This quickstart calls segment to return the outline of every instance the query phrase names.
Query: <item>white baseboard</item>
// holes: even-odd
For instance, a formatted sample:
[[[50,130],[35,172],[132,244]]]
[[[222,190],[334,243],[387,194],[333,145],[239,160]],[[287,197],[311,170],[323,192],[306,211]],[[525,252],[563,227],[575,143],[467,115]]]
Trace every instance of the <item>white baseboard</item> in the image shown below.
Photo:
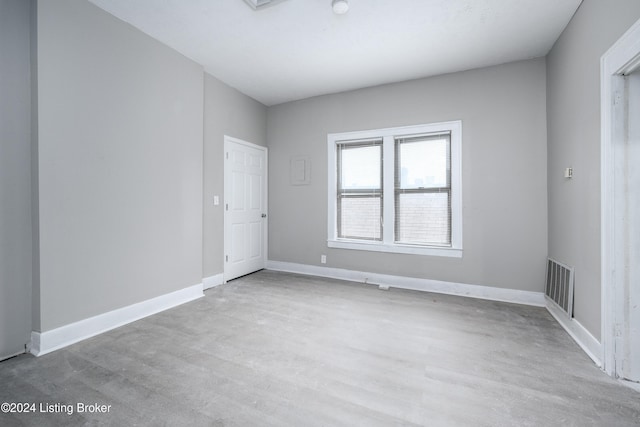
[[[203,296],[203,283],[179,290],[138,303],[108,312],[48,331],[42,332],[31,332],[31,353],[36,356],[40,356],[129,323],[199,298]]]
[[[364,272],[342,269],[275,261],[268,260],[266,269],[272,270],[339,279],[378,285],[380,286],[447,294],[497,301],[544,307],[546,304],[543,293],[500,288],[449,282],[418,278]]]
[[[571,337],[594,362],[598,367],[602,366],[601,356],[602,354],[602,345],[589,331],[574,318],[571,318],[552,301],[545,297],[547,310],[566,331]]]
[[[206,290],[223,284],[224,282],[224,278],[223,273],[221,273],[216,275],[204,278],[203,281],[203,286],[204,290]]]

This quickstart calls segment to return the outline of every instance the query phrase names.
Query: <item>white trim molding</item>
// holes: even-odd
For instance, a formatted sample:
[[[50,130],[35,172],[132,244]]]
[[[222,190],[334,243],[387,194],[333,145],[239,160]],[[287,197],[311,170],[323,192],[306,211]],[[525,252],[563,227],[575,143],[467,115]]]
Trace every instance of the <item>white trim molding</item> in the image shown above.
[[[548,311],[578,345],[594,362],[598,367],[602,367],[601,353],[602,355],[602,345],[585,327],[574,318],[571,318],[555,304],[552,300],[545,296],[546,306]]]
[[[621,336],[620,330],[625,321],[624,248],[624,238],[619,228],[620,218],[624,216],[620,205],[622,198],[615,195],[624,193],[623,183],[619,175],[625,171],[624,162],[624,135],[625,131],[624,116],[624,74],[637,70],[640,65],[640,19],[601,57],[601,244],[601,356],[603,371],[614,377],[621,376],[624,357],[622,349],[626,343]]]
[[[40,356],[127,324],[160,312],[197,299],[204,296],[202,283],[183,289],[111,311],[73,323],[46,332],[31,332],[31,353],[36,356]]]
[[[204,278],[203,279],[203,290],[205,290],[224,284],[224,275],[225,274],[221,273],[216,275]]]
[[[385,289],[390,287],[395,288],[430,292],[453,295],[534,306],[545,307],[546,304],[543,293],[485,286],[450,282],[419,278],[381,274],[342,269],[268,260],[266,268],[270,270],[295,273],[357,282],[377,285]]]
[[[463,253],[462,249],[456,249],[448,247],[420,246],[403,245],[397,243],[390,245],[360,240],[338,239],[340,240],[328,240],[326,245],[330,248],[351,249],[378,252],[409,254],[416,254],[430,256],[440,256],[458,258],[463,258]]]
[[[462,120],[399,127],[337,133],[328,133],[327,138],[328,179],[327,204],[328,211],[327,232],[327,247],[356,250],[462,258],[463,254],[462,215]],[[396,219],[395,196],[395,150],[396,138],[434,134],[450,134],[450,167],[451,239],[450,246],[411,244],[405,244],[395,241],[394,224]],[[351,239],[339,237],[337,212],[338,206],[338,161],[337,146],[344,144],[359,144],[366,141],[377,141],[381,146],[382,153],[381,190],[382,203],[381,222],[381,240]]]

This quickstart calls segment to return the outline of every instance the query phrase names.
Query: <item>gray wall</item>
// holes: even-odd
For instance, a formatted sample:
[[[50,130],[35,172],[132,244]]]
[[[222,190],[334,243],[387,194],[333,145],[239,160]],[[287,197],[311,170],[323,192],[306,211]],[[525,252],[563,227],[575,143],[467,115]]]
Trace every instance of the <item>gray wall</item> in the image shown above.
[[[373,272],[542,292],[547,244],[545,59],[537,59],[493,67],[308,99],[268,108],[269,174],[269,259],[315,265],[320,265],[320,254],[328,254],[327,266]],[[457,119],[463,122],[463,235],[464,255],[462,259],[355,251],[327,248],[327,133],[429,123]],[[311,158],[311,183],[306,186],[291,186],[289,182],[289,158],[299,155]]]
[[[224,239],[224,213],[223,209],[224,171],[224,135],[235,137],[259,145],[266,146],[266,126],[267,108],[258,102],[230,87],[214,77],[205,73],[204,90],[204,205],[203,278],[223,273]],[[217,194],[220,198],[220,206],[214,206],[213,198]]]
[[[549,256],[575,267],[575,284],[574,317],[599,340],[601,332],[600,239],[600,58],[611,46],[640,16],[640,3],[636,0],[585,0],[547,57],[547,102],[548,144]],[[564,167],[574,167],[574,178],[568,181],[563,178]]]
[[[30,36],[30,2],[22,0],[0,0],[0,226],[0,360],[23,351],[30,338],[31,324],[31,266],[32,260],[31,229],[31,127]]]
[[[84,0],[39,1],[38,8],[38,129],[40,268],[40,324],[33,329],[44,331],[200,283],[202,275],[203,70],[200,66]]]

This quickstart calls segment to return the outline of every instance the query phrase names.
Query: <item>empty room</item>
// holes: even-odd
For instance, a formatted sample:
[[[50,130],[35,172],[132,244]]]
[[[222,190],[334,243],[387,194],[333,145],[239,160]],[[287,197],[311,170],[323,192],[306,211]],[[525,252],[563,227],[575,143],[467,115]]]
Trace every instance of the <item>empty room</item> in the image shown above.
[[[631,0],[0,0],[0,426],[166,425],[184,426],[640,426],[640,226],[640,113],[640,1]]]

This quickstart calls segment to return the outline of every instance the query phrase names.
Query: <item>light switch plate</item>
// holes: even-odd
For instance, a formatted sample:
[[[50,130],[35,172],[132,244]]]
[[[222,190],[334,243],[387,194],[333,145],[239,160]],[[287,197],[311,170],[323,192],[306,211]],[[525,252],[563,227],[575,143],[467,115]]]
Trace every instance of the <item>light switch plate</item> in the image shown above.
[[[569,167],[565,169],[564,176],[566,178],[572,178],[573,176],[573,171],[572,167]]]

